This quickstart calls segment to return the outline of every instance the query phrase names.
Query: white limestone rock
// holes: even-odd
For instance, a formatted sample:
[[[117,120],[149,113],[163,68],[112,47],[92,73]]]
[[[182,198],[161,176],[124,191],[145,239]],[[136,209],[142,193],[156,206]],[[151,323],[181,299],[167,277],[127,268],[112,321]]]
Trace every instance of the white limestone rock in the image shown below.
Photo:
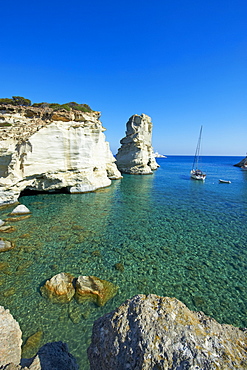
[[[72,193],[93,191],[111,184],[111,179],[121,178],[121,174],[116,167],[115,160],[105,139],[104,129],[100,120],[100,112],[60,111],[55,113],[49,108],[44,109],[40,108],[0,106],[0,124],[0,166],[0,204],[16,202],[22,190],[27,189],[43,191],[53,191],[58,189],[65,188]]]
[[[29,209],[24,205],[21,204],[16,207],[14,209],[11,213],[11,215],[16,215],[27,214],[31,213]]]
[[[151,119],[148,115],[143,114],[139,115],[133,115],[127,123],[126,128],[126,137],[121,140],[120,142],[122,145],[118,152],[116,156],[118,169],[123,173],[136,174],[152,174],[159,166],[155,159],[154,153],[151,142],[152,136],[152,124]]]
[[[11,362],[16,365],[18,365],[20,361],[21,357],[21,352],[22,338],[21,340],[22,333],[18,323],[13,317],[10,313],[8,309],[4,309],[4,307],[0,305],[0,366],[5,365]]]

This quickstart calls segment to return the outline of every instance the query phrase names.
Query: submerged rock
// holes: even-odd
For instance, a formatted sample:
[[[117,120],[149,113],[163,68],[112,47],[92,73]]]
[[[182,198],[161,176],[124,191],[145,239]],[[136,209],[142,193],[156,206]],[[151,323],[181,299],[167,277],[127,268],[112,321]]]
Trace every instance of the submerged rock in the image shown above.
[[[9,241],[5,240],[1,238],[0,239],[0,252],[2,252],[10,250],[14,248],[14,244]]]
[[[19,324],[13,317],[10,313],[8,309],[4,309],[4,307],[0,306],[0,366],[5,365],[11,362],[16,365],[18,365],[20,361],[21,357],[21,349],[22,341],[21,337],[22,335]]]
[[[150,117],[144,114],[140,115],[133,115],[127,123],[126,137],[119,142],[122,144],[116,156],[117,162],[117,166],[120,171],[124,173],[135,174],[152,174],[152,171],[157,169],[159,166],[155,159],[154,153],[151,142],[152,134],[152,123]]]
[[[100,279],[94,276],[79,276],[76,282],[76,292],[75,297],[78,303],[82,303],[87,300],[95,302],[99,306],[104,306],[106,302],[115,296],[118,290],[118,287],[111,283],[105,280]]]
[[[26,358],[30,358],[34,356],[37,352],[40,346],[43,335],[43,333],[42,331],[38,331],[29,337],[28,338],[22,348],[22,357]]]
[[[45,284],[41,289],[41,294],[45,297],[51,300],[56,303],[66,303],[70,301],[73,297],[75,293],[75,289],[73,285],[73,283],[74,277],[71,275],[67,273],[62,272],[54,276],[49,280],[47,280]]]
[[[21,204],[16,207],[14,209],[10,214],[11,215],[20,215],[27,214],[31,213],[29,209],[24,205]]]
[[[188,369],[209,370],[223,369],[227,370],[242,369],[247,369],[247,334],[237,328],[230,325],[222,325],[202,312],[192,312],[181,302],[175,298],[161,297],[154,295],[138,295],[124,303],[114,311],[96,320],[93,327],[92,340],[88,353],[91,370],[143,370],[158,369],[169,370]]]
[[[15,228],[9,225],[2,225],[4,226],[0,226],[0,232],[6,233],[10,233],[16,230],[15,229]]]
[[[11,222],[15,222],[27,219],[31,217],[30,213],[29,215],[15,216],[13,214],[13,217],[8,217],[6,220],[6,221]]]

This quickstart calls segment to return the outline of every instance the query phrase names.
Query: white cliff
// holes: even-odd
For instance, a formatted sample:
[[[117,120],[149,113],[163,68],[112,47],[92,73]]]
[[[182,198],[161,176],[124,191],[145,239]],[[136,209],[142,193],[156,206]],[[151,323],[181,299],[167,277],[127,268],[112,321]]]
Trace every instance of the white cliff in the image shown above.
[[[133,115],[129,120],[126,125],[126,135],[120,142],[122,145],[118,152],[116,156],[117,162],[117,166],[120,171],[124,173],[135,174],[152,174],[152,171],[157,169],[159,166],[156,162],[154,153],[151,142],[152,138],[152,124],[151,119],[148,115],[142,114],[140,115]]]
[[[71,193],[92,191],[110,185],[112,179],[119,179],[121,175],[116,166],[115,160],[105,139],[104,128],[100,120],[100,112],[84,112],[72,110],[68,111],[62,110],[55,112],[50,108],[40,108],[5,105],[0,105],[0,204],[16,202],[22,190],[26,189],[42,191],[53,191],[58,189],[65,188]]]

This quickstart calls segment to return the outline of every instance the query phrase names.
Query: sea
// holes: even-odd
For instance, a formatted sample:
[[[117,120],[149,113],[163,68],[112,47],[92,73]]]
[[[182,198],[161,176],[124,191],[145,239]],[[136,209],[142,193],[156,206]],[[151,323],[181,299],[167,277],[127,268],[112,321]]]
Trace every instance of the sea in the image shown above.
[[[91,193],[78,194],[52,193],[20,196],[19,201],[31,210],[31,218],[12,223],[15,231],[0,236],[15,243],[15,248],[0,254],[0,304],[9,310],[20,325],[23,335],[23,344],[35,333],[42,333],[41,340],[36,343],[36,347],[52,341],[62,341],[67,343],[70,351],[75,357],[81,369],[88,370],[87,349],[89,345],[94,321],[137,294],[156,294],[162,296],[176,297],[192,310],[201,311],[220,322],[240,327],[247,327],[247,293],[246,289],[247,243],[247,172],[233,166],[244,157],[202,156],[201,168],[207,175],[205,182],[193,180],[189,176],[193,160],[193,156],[168,156],[156,159],[160,167],[151,175],[124,175],[122,179],[113,181],[111,186]],[[67,272],[76,277],[80,275],[92,275],[111,282],[119,287],[117,295],[100,308],[92,303],[77,304],[74,299],[68,304],[51,303],[40,294],[40,288],[48,279],[61,272]],[[14,206],[0,209],[0,219],[6,219]],[[38,349],[34,347],[24,353],[27,358],[33,356]],[[231,180],[230,184],[220,183],[218,179]]]

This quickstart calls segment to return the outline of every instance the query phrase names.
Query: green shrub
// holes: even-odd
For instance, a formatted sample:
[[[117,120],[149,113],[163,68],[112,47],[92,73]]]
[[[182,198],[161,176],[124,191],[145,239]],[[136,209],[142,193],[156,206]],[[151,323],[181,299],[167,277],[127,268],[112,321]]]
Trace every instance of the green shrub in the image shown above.
[[[5,122],[1,123],[0,122],[0,127],[7,127],[12,126],[12,124]]]
[[[13,104],[13,100],[8,98],[1,98],[0,100],[0,104]]]
[[[29,106],[31,106],[31,100],[27,99],[23,97],[17,96],[12,96],[13,102],[14,105]]]
[[[93,112],[89,105],[85,104],[79,104],[75,102],[71,102],[63,104],[56,103],[52,103],[42,102],[40,103],[34,103],[33,102],[32,107],[37,107],[44,108],[48,107],[56,111],[64,109],[68,111],[72,109],[84,112]],[[16,106],[20,105],[21,106],[31,106],[31,100],[18,96],[13,96],[12,99],[6,98],[1,98],[0,100],[0,104],[11,104]]]

